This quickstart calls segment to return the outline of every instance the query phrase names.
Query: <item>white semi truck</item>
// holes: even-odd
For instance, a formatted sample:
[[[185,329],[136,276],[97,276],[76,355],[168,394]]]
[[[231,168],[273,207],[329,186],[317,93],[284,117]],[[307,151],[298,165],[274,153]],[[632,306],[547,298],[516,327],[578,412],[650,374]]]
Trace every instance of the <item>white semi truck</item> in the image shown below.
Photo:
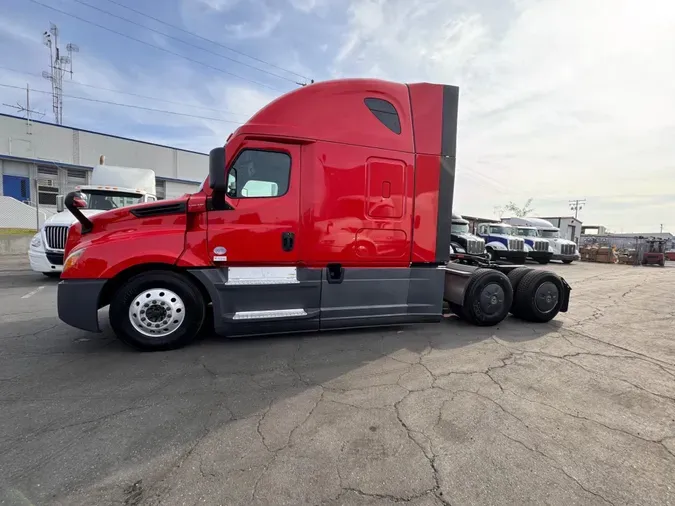
[[[580,255],[577,244],[573,241],[561,238],[559,228],[554,226],[551,222],[540,218],[521,218],[515,217],[505,219],[504,221],[514,226],[532,227],[536,228],[541,238],[547,240],[553,254],[551,259],[561,261],[566,264],[569,264],[576,260],[580,260]]]
[[[130,205],[157,200],[156,193],[155,172],[150,169],[113,166],[105,165],[101,156],[101,164],[93,168],[90,184],[76,187],[79,197],[76,202],[85,216],[90,216],[114,209]],[[68,229],[77,220],[69,211],[63,209],[63,196],[57,196],[57,213],[47,219],[40,230],[31,240],[28,255],[32,270],[49,276],[58,277],[63,269],[63,258]]]

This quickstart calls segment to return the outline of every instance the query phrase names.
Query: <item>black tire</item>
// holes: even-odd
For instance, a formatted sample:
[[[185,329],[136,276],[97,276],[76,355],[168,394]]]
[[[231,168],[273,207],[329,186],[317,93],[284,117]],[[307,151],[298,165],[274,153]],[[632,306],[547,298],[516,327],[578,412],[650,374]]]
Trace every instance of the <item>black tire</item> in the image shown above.
[[[508,277],[499,271],[488,269],[478,269],[473,273],[466,290],[462,312],[464,319],[477,326],[490,326],[498,324],[507,316],[513,300],[513,292]]]
[[[118,338],[126,344],[143,351],[155,351],[175,349],[185,346],[195,339],[205,321],[205,301],[199,289],[185,276],[169,271],[155,271],[145,274],[141,274],[133,277],[120,286],[111,298],[109,314],[110,324]],[[173,292],[178,296],[183,305],[184,309],[180,308],[175,311],[184,313],[183,320],[176,328],[165,335],[144,335],[131,323],[130,308],[138,296],[149,290],[158,290],[162,289]],[[168,320],[172,320],[170,312]]]
[[[572,260],[562,260],[562,263],[565,264],[570,264],[574,261]]]
[[[513,291],[514,295],[519,284],[522,279],[527,273],[532,271],[532,269],[528,267],[519,267],[510,271],[507,276],[512,286]]]
[[[529,321],[542,323],[550,321],[559,313],[563,298],[563,285],[559,276],[552,272],[540,270],[531,270],[522,277],[515,292],[512,314],[520,318]]]
[[[60,278],[61,274],[60,272],[43,272],[42,274],[47,277],[49,278],[58,279]]]
[[[544,265],[549,263],[549,259],[543,258],[539,258],[535,260],[540,264]]]
[[[510,271],[508,274],[508,277],[513,289],[513,302],[509,312],[515,316],[519,316],[519,309],[516,302],[515,295],[517,288],[524,276],[534,269],[527,267],[520,267]]]
[[[525,256],[521,257],[519,257],[515,258],[513,263],[515,264],[524,265],[526,262],[527,257]]]

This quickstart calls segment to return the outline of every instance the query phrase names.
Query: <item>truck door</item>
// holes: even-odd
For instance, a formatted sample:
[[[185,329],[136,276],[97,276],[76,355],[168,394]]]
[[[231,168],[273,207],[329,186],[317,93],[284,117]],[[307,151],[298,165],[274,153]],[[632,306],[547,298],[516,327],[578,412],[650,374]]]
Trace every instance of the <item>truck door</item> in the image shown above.
[[[259,141],[247,141],[241,146],[228,167],[228,188],[227,201],[233,209],[208,211],[208,251],[216,264],[231,266],[269,266],[294,265],[298,260],[299,243],[302,239],[299,235],[300,171],[300,147],[296,145],[281,145]]]
[[[215,291],[212,295],[214,310],[214,324],[218,333],[230,336],[319,330],[321,282],[321,270],[298,267],[303,239],[300,226],[300,146],[246,140],[228,164],[228,188],[226,200],[229,210],[208,210],[207,215],[207,239],[208,253],[217,269],[205,269],[199,275],[208,277]]]

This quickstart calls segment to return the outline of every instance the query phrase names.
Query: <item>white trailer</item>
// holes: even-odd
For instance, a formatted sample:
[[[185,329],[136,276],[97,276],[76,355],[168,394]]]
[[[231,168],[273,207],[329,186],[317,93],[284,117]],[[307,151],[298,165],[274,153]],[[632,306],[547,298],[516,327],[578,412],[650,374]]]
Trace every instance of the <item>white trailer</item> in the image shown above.
[[[540,218],[513,217],[502,220],[514,226],[533,227],[537,229],[541,238],[547,240],[553,253],[551,260],[559,260],[567,264],[580,259],[580,254],[576,242],[561,238],[560,229],[548,221]]]
[[[85,216],[90,216],[125,206],[157,200],[156,193],[155,172],[151,169],[111,166],[102,163],[93,169],[89,184],[75,187],[75,191],[79,192],[80,200],[83,207],[82,211]],[[63,208],[63,196],[57,196],[57,214],[49,217],[31,241],[28,254],[32,270],[51,276],[59,276],[62,270],[64,250],[69,227],[77,221],[71,213]]]

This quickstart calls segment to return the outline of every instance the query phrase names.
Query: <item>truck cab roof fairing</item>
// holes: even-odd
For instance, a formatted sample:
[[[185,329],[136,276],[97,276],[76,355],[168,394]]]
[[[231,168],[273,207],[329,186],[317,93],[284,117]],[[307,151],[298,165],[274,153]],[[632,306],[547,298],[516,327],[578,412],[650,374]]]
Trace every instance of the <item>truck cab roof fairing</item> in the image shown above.
[[[372,79],[343,79],[316,83],[294,90],[279,97],[268,104],[251,117],[247,122],[234,132],[234,137],[240,135],[269,136],[314,140],[375,147],[414,153],[412,118],[409,105],[408,86],[402,84]],[[380,121],[366,103],[366,99],[381,99],[392,105],[398,115],[401,131],[397,134]]]

